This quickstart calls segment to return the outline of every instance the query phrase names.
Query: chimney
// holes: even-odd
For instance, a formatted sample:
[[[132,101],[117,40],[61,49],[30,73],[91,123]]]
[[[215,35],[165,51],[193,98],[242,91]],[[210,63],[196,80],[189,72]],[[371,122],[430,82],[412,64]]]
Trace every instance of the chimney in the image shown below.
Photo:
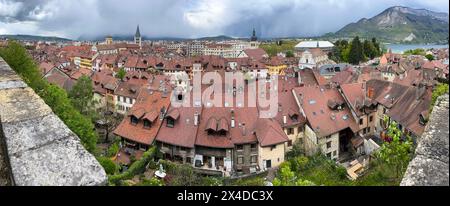
[[[246,136],[246,130],[245,123],[242,123],[242,135],[245,136]]]
[[[163,120],[166,113],[166,109],[164,106],[162,109],[161,107],[160,116],[160,120]]]
[[[235,110],[231,109],[231,128],[235,128],[235,120],[234,111]]]
[[[199,120],[199,116],[198,112],[195,112],[194,117],[194,126],[198,126]]]
[[[334,120],[336,119],[336,117],[335,113],[332,113],[331,115],[331,119]]]
[[[369,87],[367,91],[367,97],[370,99],[372,99],[374,94],[374,88],[370,87]]]

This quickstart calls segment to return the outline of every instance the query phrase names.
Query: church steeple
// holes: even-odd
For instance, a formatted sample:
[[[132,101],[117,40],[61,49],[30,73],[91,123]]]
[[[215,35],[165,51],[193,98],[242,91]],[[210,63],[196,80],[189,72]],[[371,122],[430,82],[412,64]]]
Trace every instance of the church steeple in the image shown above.
[[[135,40],[135,44],[139,45],[140,48],[142,48],[142,37],[141,37],[139,25],[137,25],[137,27],[134,39]]]
[[[135,36],[136,37],[141,37],[139,26],[138,24],[136,31]]]
[[[251,39],[251,41],[257,41],[256,31],[254,27],[253,30]]]

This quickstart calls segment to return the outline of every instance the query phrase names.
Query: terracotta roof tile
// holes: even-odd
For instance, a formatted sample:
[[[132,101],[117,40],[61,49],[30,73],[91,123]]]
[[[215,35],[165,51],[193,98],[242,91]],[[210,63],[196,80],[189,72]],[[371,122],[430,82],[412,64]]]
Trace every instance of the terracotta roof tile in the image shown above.
[[[162,124],[162,120],[160,118],[156,118],[152,124],[150,128],[143,128],[143,121],[141,121],[136,125],[131,124],[131,118],[125,118],[114,131],[115,134],[129,140],[147,145],[152,144]],[[163,108],[167,109],[170,104],[170,98],[163,98],[161,92],[150,92],[143,88],[137,99],[135,104],[133,105],[132,110],[136,110],[143,109],[146,113],[143,115],[152,114],[148,117],[151,119],[153,118],[155,112],[159,117],[160,112]]]

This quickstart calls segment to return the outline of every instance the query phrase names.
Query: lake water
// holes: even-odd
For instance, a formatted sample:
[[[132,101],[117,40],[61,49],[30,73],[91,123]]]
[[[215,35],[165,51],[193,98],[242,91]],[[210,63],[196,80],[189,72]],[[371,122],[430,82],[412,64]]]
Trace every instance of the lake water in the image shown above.
[[[449,48],[449,45],[444,45],[426,44],[387,44],[383,45],[388,49],[392,49],[392,52],[395,53],[403,53],[403,52],[408,50],[421,48],[424,49],[429,49],[433,48],[437,49],[442,48]]]

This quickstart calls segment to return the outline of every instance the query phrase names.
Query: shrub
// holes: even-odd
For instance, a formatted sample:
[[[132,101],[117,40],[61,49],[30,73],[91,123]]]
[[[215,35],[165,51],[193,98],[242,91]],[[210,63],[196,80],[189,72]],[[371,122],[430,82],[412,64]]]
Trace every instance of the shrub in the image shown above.
[[[441,83],[434,88],[432,95],[432,98],[430,108],[430,114],[431,114],[433,107],[434,107],[438,97],[443,95],[447,93],[449,93],[449,84]]]
[[[221,178],[211,177],[202,177],[200,183],[200,185],[205,186],[222,186],[223,184],[223,180]]]
[[[129,179],[138,174],[144,172],[146,165],[154,159],[156,150],[156,147],[152,147],[147,151],[145,152],[140,160],[136,161],[130,166],[128,170],[120,174],[114,175],[109,177],[109,181],[111,185],[116,185],[120,184],[122,180],[124,180]]]
[[[264,186],[265,184],[265,180],[263,178],[259,177],[252,177],[254,178],[250,178],[240,179],[236,180],[233,184],[233,186]]]
[[[292,166],[292,169],[297,170],[302,170],[306,169],[307,165],[308,165],[309,159],[305,156],[300,156],[295,158],[291,161],[292,163],[291,162]]]
[[[155,177],[154,177],[150,179],[145,179],[140,183],[135,186],[164,186],[164,181]]]
[[[105,170],[105,172],[109,175],[115,174],[119,169],[118,165],[117,165],[110,159],[106,157],[98,157],[97,159],[102,166]]]
[[[107,154],[108,157],[113,157],[118,154],[120,147],[119,149],[119,144],[120,143],[116,142],[111,145],[110,146],[108,149]]]
[[[159,159],[159,163],[163,165],[164,170],[168,173],[174,174],[177,170],[177,164],[174,163],[169,161],[163,160],[161,159],[160,161]]]

